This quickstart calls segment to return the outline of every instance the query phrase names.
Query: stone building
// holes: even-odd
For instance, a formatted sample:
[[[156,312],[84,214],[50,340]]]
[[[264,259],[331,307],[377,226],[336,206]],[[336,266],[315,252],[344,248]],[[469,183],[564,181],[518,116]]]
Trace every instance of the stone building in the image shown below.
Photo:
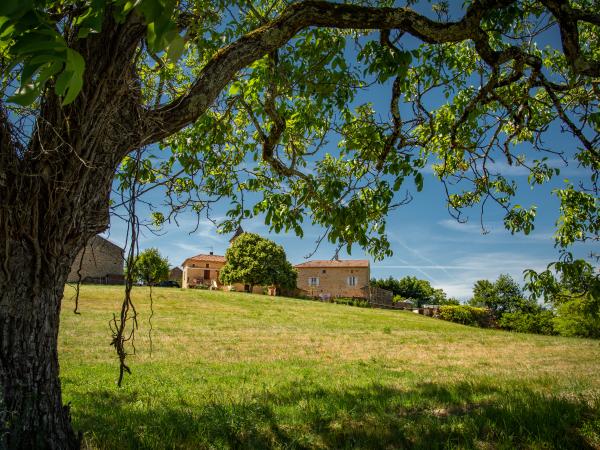
[[[248,292],[249,286],[242,283],[237,283],[227,286],[222,284],[219,278],[220,269],[225,265],[226,261],[225,257],[220,255],[215,255],[211,252],[210,254],[201,254],[186,259],[182,265],[183,269],[182,288],[195,288],[201,286],[211,289],[218,289],[235,291],[240,292]],[[252,293],[262,294],[266,287],[260,286],[254,286]]]
[[[370,275],[370,265],[368,260],[312,260],[294,266],[298,273],[297,282],[297,286],[300,291],[306,295],[313,297],[319,297],[325,299],[335,297],[358,297],[363,298],[367,295],[364,288],[369,285]]]
[[[170,270],[169,275],[169,281],[174,281],[180,284],[178,285],[182,285],[183,272],[180,267],[175,267]]]
[[[186,259],[182,265],[183,269],[182,288],[192,288],[202,286],[213,289],[220,289],[241,292],[248,292],[250,287],[242,283],[237,283],[227,286],[223,285],[219,279],[219,273],[221,268],[225,265],[226,261],[225,257],[220,255],[215,255],[211,251],[208,255],[202,254]],[[253,293],[261,294],[267,291],[273,296],[275,292],[274,287],[268,288],[264,286],[253,286]],[[234,234],[229,241],[230,245],[245,231],[239,225]]]
[[[219,280],[219,271],[224,266],[226,261],[224,256],[214,255],[212,251],[210,254],[200,254],[186,259],[182,264],[183,269],[182,288],[191,288],[201,286],[216,288],[221,289],[222,285]]]
[[[76,282],[80,280],[83,283],[106,284],[122,284],[124,281],[124,250],[117,245],[99,236],[93,236],[89,241],[83,250],[77,256],[71,268],[68,278],[68,282]]]

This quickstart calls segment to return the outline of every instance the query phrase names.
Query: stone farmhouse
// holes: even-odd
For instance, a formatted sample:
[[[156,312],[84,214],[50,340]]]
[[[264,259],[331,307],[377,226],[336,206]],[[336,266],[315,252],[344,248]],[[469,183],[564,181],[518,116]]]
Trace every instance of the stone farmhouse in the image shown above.
[[[297,284],[298,289],[307,296],[325,299],[336,297],[358,297],[363,298],[367,296],[366,287],[368,287],[370,278],[370,265],[368,260],[312,260],[294,266],[298,273]]]
[[[212,289],[224,289],[247,292],[250,286],[239,283],[229,286],[225,286],[220,282],[219,275],[220,269],[225,265],[226,261],[225,257],[220,255],[214,255],[212,251],[208,254],[200,254],[186,259],[182,265],[183,269],[182,288],[192,288],[200,286]],[[243,228],[239,227],[238,228],[229,242],[230,244],[239,236],[244,233]],[[263,293],[265,288],[262,286],[253,286],[253,293]]]
[[[211,251],[210,254],[200,254],[186,259],[182,264],[183,269],[182,284],[182,288],[191,288],[201,286],[221,289],[222,285],[219,280],[219,271],[224,266],[226,261],[224,256],[214,255]]]
[[[370,265],[368,260],[315,260],[305,262],[294,266],[298,273],[297,286],[299,293],[311,297],[318,297],[324,299],[335,297],[357,297],[364,298],[369,294],[365,288],[369,286],[370,274]],[[237,284],[230,286],[224,286],[219,279],[219,272],[226,262],[225,256],[210,254],[200,254],[186,259],[182,265],[183,269],[182,288],[192,288],[200,286],[212,289],[224,289],[248,292],[249,285]],[[253,293],[264,293],[265,286],[254,286]],[[231,239],[230,244],[244,231],[240,227]],[[269,295],[274,295],[275,291],[274,287],[268,287]]]
[[[119,246],[100,236],[95,236],[90,239],[85,247],[77,256],[71,268],[67,281],[73,283],[80,280],[83,283],[106,284],[122,284],[124,281],[124,250]]]

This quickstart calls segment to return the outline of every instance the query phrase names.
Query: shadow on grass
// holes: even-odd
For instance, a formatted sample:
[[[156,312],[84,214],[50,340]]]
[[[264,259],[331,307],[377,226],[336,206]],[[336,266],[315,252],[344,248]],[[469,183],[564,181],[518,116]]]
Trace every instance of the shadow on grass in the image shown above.
[[[502,390],[486,384],[461,383],[454,385],[422,384],[408,391],[377,385],[342,392],[309,385],[290,385],[252,396],[242,402],[216,402],[192,405],[182,398],[177,405],[153,409],[145,407],[140,395],[109,390],[93,392],[74,399],[76,426],[87,431],[86,442],[94,448],[257,448],[427,448],[597,448],[600,444],[600,415],[597,407],[591,407],[581,400],[570,400],[547,397],[520,386],[512,390]]]

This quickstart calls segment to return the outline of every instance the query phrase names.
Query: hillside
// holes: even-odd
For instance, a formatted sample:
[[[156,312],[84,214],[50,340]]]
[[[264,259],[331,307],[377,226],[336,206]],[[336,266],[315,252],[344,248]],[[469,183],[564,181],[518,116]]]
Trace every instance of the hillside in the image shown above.
[[[149,354],[149,307],[147,287],[134,291],[139,317],[136,353],[129,358],[134,375],[125,378],[124,388],[116,388],[117,360],[110,343],[109,321],[118,310],[123,288],[83,286],[80,302],[81,315],[72,314],[72,290],[65,292],[60,337],[60,356],[65,402],[70,402],[75,427],[85,431],[85,445],[89,448],[439,448],[451,447],[472,448],[522,447],[549,448],[600,448],[600,341],[519,334],[471,328],[403,312],[366,309],[308,301],[230,293],[172,289],[154,289],[153,352]]]

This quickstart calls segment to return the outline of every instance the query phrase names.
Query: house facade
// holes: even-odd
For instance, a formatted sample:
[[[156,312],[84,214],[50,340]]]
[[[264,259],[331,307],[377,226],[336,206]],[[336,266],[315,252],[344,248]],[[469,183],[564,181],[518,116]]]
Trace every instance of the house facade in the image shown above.
[[[200,254],[186,259],[182,264],[183,269],[182,280],[182,288],[192,288],[202,286],[209,288],[214,288],[221,289],[222,285],[219,280],[219,275],[220,269],[224,266],[226,261],[224,256],[214,255],[212,251],[210,254]]]
[[[297,282],[298,289],[303,293],[311,297],[329,298],[336,297],[348,297],[365,298],[367,295],[364,288],[369,285],[370,275],[370,265],[368,260],[312,260],[294,266],[298,273]]]
[[[124,250],[119,246],[100,236],[95,236],[90,239],[85,247],[77,256],[71,268],[67,281],[73,283],[80,281],[83,283],[106,284],[122,284],[124,281]]]
[[[297,281],[297,289],[306,296],[323,298],[346,297],[365,298],[370,294],[365,288],[369,286],[370,274],[370,265],[368,260],[312,260],[294,266],[298,274]],[[182,288],[193,288],[202,286],[206,288],[229,290],[234,290],[240,292],[249,292],[249,286],[239,283],[229,286],[224,286],[219,279],[220,271],[226,263],[225,256],[217,255],[211,254],[201,254],[186,259],[182,264],[183,271],[182,282]],[[253,293],[275,295],[278,289],[274,286],[253,286]],[[234,235],[230,240],[230,244],[244,232],[239,226]]]

